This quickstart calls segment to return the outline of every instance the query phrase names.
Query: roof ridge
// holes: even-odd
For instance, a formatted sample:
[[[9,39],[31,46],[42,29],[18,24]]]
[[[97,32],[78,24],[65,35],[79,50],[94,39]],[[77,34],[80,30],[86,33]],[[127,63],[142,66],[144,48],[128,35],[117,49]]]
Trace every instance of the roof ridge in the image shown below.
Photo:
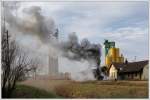
[[[120,71],[122,72],[130,72],[139,71],[143,68],[145,68],[143,67],[147,65],[149,60],[145,60],[143,61],[132,62],[124,63],[111,63],[118,69],[122,68],[124,69]]]

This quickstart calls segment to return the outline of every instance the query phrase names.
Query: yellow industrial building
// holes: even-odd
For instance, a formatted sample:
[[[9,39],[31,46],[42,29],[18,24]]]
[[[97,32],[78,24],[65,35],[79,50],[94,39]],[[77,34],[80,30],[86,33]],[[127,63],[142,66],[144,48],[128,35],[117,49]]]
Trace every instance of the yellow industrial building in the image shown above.
[[[112,64],[113,62],[116,62],[116,63],[123,63],[124,62],[124,58],[122,54],[120,55],[119,48],[117,48],[115,47],[115,44],[113,44],[113,46],[110,45],[110,44],[108,45],[109,42],[106,44],[107,41],[106,41],[105,44],[108,45],[107,47],[108,49],[107,49],[106,55],[105,55],[105,64],[106,66],[109,67],[111,63]],[[111,41],[110,43],[112,43]],[[109,45],[110,45],[110,46]]]

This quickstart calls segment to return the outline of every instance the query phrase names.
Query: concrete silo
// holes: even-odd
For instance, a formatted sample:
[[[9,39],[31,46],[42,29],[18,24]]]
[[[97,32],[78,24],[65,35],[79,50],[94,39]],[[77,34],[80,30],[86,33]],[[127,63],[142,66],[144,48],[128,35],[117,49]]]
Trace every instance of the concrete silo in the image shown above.
[[[54,47],[50,48],[49,49],[49,56],[48,60],[49,68],[48,74],[51,76],[57,76],[59,74],[58,67],[58,56],[57,49]],[[54,45],[58,43],[58,29],[57,29],[52,39],[54,39],[50,42],[53,42]]]

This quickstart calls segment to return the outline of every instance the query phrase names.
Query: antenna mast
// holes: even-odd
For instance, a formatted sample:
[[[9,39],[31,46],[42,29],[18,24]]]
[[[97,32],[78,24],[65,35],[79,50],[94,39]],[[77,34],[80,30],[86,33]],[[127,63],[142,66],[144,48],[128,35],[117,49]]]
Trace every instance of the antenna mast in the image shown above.
[[[136,62],[136,55],[134,59]]]

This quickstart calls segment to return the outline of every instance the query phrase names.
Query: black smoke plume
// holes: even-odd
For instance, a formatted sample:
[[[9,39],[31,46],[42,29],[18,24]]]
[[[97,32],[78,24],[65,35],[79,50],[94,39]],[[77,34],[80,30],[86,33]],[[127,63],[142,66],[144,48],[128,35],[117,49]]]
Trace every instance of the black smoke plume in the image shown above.
[[[99,44],[95,44],[89,43],[91,42],[87,39],[86,38],[81,40],[80,44],[78,38],[75,33],[74,31],[73,33],[69,34],[68,39],[67,41],[62,43],[61,45],[62,49],[64,52],[64,54],[63,55],[68,58],[72,60],[76,60],[80,61],[81,59],[90,60],[91,60],[91,59],[95,61],[96,65],[97,66],[92,66],[90,67],[95,67],[95,69],[93,71],[96,78],[101,79],[102,77],[100,75],[100,67],[99,69],[101,60],[100,58],[101,56],[101,45]]]

